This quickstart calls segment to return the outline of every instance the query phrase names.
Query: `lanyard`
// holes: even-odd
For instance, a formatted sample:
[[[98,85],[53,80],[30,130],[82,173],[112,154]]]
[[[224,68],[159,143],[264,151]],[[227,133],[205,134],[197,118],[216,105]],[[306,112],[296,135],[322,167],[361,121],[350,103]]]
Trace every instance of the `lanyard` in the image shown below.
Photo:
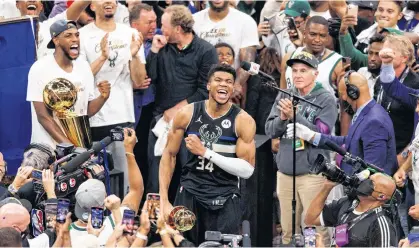
[[[384,91],[382,86],[380,86],[380,90],[377,97],[377,103],[381,105],[382,104]],[[410,67],[406,66],[405,70],[404,70],[402,75],[399,79],[399,82],[403,84],[405,79],[407,76],[409,72],[409,68]],[[392,101],[393,100],[390,100],[387,105],[387,108],[386,106],[382,106],[385,108],[387,112],[389,112],[391,107]]]
[[[371,209],[366,212],[363,213],[347,223],[350,224],[347,230],[349,231],[350,230],[359,222],[363,219],[365,218],[372,213],[377,210],[377,213],[381,213],[382,209],[381,207],[377,208]],[[355,209],[351,207],[342,217],[342,223],[346,223],[350,213],[351,212]]]

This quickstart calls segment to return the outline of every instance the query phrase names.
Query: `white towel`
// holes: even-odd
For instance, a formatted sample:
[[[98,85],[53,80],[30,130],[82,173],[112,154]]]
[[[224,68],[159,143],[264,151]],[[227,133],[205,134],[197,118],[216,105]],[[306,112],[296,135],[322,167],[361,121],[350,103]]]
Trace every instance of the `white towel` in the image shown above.
[[[170,129],[172,126],[173,120],[172,120],[168,123],[167,123],[162,116],[157,122],[155,126],[152,130],[152,131],[157,138],[158,136],[154,149],[154,155],[157,156],[162,156],[162,154],[167,142],[168,133]]]

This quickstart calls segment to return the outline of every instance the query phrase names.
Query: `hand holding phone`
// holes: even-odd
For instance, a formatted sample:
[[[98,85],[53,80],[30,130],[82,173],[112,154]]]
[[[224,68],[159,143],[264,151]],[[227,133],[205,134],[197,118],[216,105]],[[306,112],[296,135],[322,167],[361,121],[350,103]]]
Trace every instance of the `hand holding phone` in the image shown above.
[[[150,193],[148,194],[147,195],[147,205],[148,203],[147,209],[150,221],[157,221],[158,218],[160,213],[160,195],[158,194]]]
[[[305,227],[304,230],[304,240],[305,246],[303,247],[314,248],[316,247],[316,231],[315,227]]]
[[[56,222],[61,223],[61,224],[65,223],[66,219],[66,217],[69,211],[70,201],[69,199],[61,198],[59,199],[58,200],[57,211],[56,218]]]
[[[351,71],[351,57],[343,57],[342,60],[343,67],[345,68],[345,72],[349,71],[350,69]]]
[[[103,226],[104,210],[103,208],[99,207],[92,207],[91,210],[91,224],[94,229],[99,229]]]
[[[133,228],[135,215],[135,211],[127,209],[123,211],[122,225],[126,225],[125,226],[123,233],[125,235],[132,235],[133,233]]]

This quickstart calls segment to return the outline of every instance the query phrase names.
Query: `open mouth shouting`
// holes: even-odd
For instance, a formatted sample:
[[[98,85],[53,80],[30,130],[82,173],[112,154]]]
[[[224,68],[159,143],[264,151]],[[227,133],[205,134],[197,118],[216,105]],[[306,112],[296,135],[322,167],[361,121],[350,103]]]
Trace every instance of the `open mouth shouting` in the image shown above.
[[[222,100],[228,100],[229,96],[227,90],[222,89],[218,89],[220,90],[217,90],[217,97]]]
[[[70,55],[75,56],[77,57],[79,54],[79,46],[76,44],[74,44],[70,46]]]

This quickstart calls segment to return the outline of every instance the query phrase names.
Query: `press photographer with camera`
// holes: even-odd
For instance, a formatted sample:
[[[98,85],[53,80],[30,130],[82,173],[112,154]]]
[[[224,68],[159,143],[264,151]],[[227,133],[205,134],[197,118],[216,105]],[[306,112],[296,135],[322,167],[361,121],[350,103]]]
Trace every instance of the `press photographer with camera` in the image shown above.
[[[327,227],[335,227],[335,237],[336,245],[340,247],[382,247],[397,246],[398,242],[396,234],[396,227],[386,215],[382,207],[385,203],[391,199],[397,187],[391,177],[380,173],[375,173],[368,178],[362,181],[358,186],[352,185],[355,189],[357,195],[357,199],[351,200],[346,196],[329,204],[325,204],[327,198],[330,192],[337,184],[326,179],[322,188],[311,203],[306,215],[305,222],[306,225],[321,225]]]

